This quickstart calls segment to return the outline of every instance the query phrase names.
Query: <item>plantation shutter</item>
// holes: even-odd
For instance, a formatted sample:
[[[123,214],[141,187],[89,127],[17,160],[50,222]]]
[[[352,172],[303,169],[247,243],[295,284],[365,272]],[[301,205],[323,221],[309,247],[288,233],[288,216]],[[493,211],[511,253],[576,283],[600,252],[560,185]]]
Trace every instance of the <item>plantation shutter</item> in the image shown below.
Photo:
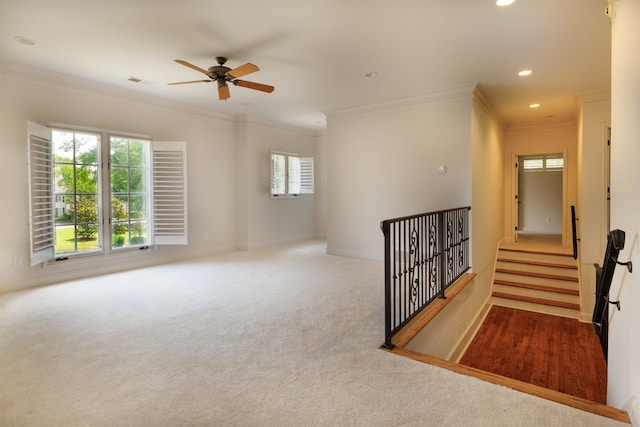
[[[186,142],[152,142],[152,160],[153,216],[153,226],[154,244],[163,245],[186,245],[188,241],[187,216],[187,186],[186,163]]]
[[[51,129],[33,122],[27,122],[29,206],[30,256],[30,262],[32,266],[54,259],[55,237],[54,223],[53,176]]]
[[[300,158],[300,175],[301,183],[300,190],[301,194],[314,194],[314,158],[310,157],[305,158]]]

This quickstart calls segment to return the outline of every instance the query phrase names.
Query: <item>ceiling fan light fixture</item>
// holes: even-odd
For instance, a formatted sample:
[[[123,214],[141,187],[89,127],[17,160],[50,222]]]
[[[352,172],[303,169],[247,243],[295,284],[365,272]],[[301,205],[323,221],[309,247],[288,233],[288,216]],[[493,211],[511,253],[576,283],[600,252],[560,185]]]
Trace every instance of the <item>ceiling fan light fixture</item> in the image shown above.
[[[515,0],[497,0],[496,3],[496,5],[500,7],[507,6],[515,2]]]

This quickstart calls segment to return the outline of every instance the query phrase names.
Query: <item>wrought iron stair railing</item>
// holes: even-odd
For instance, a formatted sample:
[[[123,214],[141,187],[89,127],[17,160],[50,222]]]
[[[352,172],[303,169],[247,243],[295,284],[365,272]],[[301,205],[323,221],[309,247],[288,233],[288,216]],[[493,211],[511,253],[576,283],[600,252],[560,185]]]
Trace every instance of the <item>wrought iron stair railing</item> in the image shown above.
[[[392,337],[396,333],[421,311],[437,298],[445,298],[445,290],[470,269],[469,206],[385,220],[380,225],[384,235],[385,279],[385,348],[393,348]]]
[[[625,243],[625,232],[621,230],[617,229],[609,232],[607,240],[607,246],[602,267],[595,263],[597,275],[596,292],[596,298],[592,320],[595,333],[599,335],[601,345],[605,358],[608,359],[608,336],[609,304],[615,305],[620,311],[620,301],[610,301],[609,294],[616,265],[621,265],[626,267],[629,273],[633,273],[633,266],[631,261],[625,262],[618,261],[618,254],[624,249]]]

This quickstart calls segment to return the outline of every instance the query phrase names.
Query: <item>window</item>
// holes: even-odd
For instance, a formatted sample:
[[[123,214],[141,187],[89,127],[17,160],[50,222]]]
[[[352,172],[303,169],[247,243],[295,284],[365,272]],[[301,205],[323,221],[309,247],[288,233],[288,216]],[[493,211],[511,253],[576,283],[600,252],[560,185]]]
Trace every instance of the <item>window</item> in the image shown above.
[[[138,247],[143,248],[153,244],[187,244],[186,173],[186,144],[182,142],[157,142],[145,139],[111,135],[107,132],[54,129],[28,122],[28,156],[31,266],[54,259],[66,259],[71,256],[121,250]]]
[[[314,190],[314,158],[309,158],[301,157],[296,154],[279,152],[271,152],[271,197],[296,197],[302,194],[313,194]]]
[[[149,228],[150,184],[150,141],[120,137],[110,137],[110,144],[111,220],[111,233],[112,247],[118,249],[149,244]]]
[[[563,169],[564,164],[563,159],[562,157],[549,157],[545,158],[545,168],[548,169],[555,169],[559,170]]]
[[[543,159],[541,158],[525,158],[523,161],[523,168],[525,171],[528,170],[542,170],[544,166]]]
[[[64,256],[76,253],[86,253],[100,251],[102,235],[101,218],[100,179],[99,172],[101,135],[90,133],[59,130],[52,130],[55,212],[54,216],[55,224],[55,256]]]
[[[548,155],[544,155],[525,157],[522,158],[522,172],[541,171],[552,171],[554,170],[559,171],[563,169],[564,164],[564,160],[562,154],[552,154]]]

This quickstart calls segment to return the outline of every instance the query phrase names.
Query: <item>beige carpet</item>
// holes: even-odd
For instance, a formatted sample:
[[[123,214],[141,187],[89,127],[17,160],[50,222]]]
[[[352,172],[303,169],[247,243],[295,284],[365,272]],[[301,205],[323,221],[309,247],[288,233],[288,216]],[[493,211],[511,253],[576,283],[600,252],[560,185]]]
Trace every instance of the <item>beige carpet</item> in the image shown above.
[[[387,353],[378,349],[383,340],[382,263],[324,255],[324,242],[315,242],[237,253],[99,277],[0,296],[0,426],[494,426],[612,426],[624,424]]]

